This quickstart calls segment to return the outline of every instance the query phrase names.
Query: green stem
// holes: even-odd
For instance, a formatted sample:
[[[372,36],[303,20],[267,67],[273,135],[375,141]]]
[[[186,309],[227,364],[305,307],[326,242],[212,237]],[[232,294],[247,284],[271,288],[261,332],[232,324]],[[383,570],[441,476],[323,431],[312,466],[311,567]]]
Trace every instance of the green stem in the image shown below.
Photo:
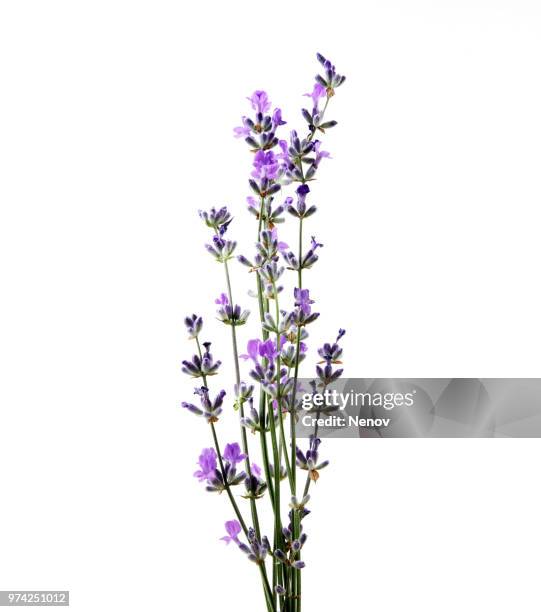
[[[223,463],[222,455],[215,427],[214,422],[210,422],[213,441],[224,483],[226,492],[237,518],[246,537],[248,536],[248,530],[242,514],[227,482],[226,477],[225,467]],[[266,573],[266,568],[260,565],[260,569],[268,612],[275,612],[276,609],[272,597],[272,592],[269,587],[268,580]],[[201,347],[198,336],[196,337],[197,350],[201,359],[202,357]],[[207,377],[203,374],[203,383],[208,389]]]
[[[291,494],[295,496],[295,489],[291,465],[289,460],[287,446],[285,438],[280,387],[280,380],[281,360],[280,356],[281,346],[281,333],[277,331],[276,336],[277,366],[277,396],[281,444],[284,450],[284,455],[288,479],[290,484]],[[275,308],[276,324],[278,329],[280,322],[280,313],[278,295],[276,285],[274,282],[273,287],[275,302]],[[282,456],[279,452],[279,458]]]
[[[245,470],[250,480],[252,476],[251,465],[246,429],[239,420],[240,426],[242,450],[245,456]],[[240,385],[240,372],[238,352],[238,347],[235,322],[231,321],[231,326],[233,353],[234,359],[236,384],[238,389]],[[261,539],[260,527],[255,498],[250,498],[250,504],[252,519],[257,538]],[[232,291],[228,262],[225,259],[224,266],[229,302],[232,309],[235,307]],[[243,402],[239,402],[240,419],[243,419],[245,415]]]

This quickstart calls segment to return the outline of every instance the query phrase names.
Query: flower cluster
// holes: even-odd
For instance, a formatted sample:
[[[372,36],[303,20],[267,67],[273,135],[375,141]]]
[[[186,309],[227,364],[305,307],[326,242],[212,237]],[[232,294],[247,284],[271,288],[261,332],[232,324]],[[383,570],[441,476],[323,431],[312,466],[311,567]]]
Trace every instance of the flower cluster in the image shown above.
[[[301,556],[306,540],[304,521],[309,514],[310,488],[328,462],[319,458],[320,439],[315,428],[306,451],[300,449],[296,441],[300,365],[307,359],[310,327],[321,315],[314,309],[313,292],[305,286],[304,274],[318,263],[323,245],[314,235],[306,245],[303,229],[318,209],[311,201],[313,184],[330,155],[320,139],[338,122],[327,117],[329,102],[345,79],[327,58],[316,54],[321,69],[310,92],[305,94],[312,103],[300,111],[306,125],[300,129],[290,129],[279,107],[273,105],[267,92],[257,89],[248,98],[250,110],[234,129],[234,137],[244,139],[252,156],[247,181],[251,193],[247,197],[248,210],[255,220],[253,253],[237,253],[237,240],[229,236],[233,217],[226,205],[198,212],[209,234],[204,248],[223,268],[225,276],[224,291],[215,300],[217,320],[230,327],[235,375],[231,414],[238,413],[240,441],[227,444],[221,452],[217,422],[228,409],[225,389],[211,392],[208,379],[221,372],[221,361],[214,359],[210,351],[211,342],[199,340],[203,332],[203,319],[195,313],[185,318],[185,327],[197,350],[192,358],[182,361],[182,371],[191,377],[203,379],[194,392],[199,399],[193,403],[183,401],[182,406],[208,423],[213,446],[201,451],[195,476],[211,492],[226,492],[236,518],[225,522],[226,535],[221,538],[226,544],[234,543],[259,569],[268,612],[298,612],[302,598],[300,572],[306,565]],[[260,332],[241,343],[238,336],[249,319],[250,311],[234,301],[229,267],[237,262],[248,268],[254,283],[252,294],[257,300]],[[339,343],[345,332],[341,329],[336,340],[319,347],[313,388],[325,387],[340,377],[343,351]],[[261,529],[260,508],[262,496],[270,501],[273,519],[272,545]],[[298,244],[291,246],[281,239],[278,229],[287,219],[292,219],[298,228]],[[237,495],[231,490],[242,484],[243,492]],[[307,473],[304,485],[298,481],[303,471]],[[272,577],[267,570],[269,557],[272,563]],[[249,506],[249,523],[246,511],[239,503]],[[238,350],[240,345],[247,347],[242,355]],[[257,448],[253,443],[254,437],[259,438]],[[261,460],[253,461],[257,452]]]
[[[217,466],[217,456],[216,451],[212,448],[206,448],[202,450],[198,460],[199,469],[193,474],[201,482],[205,480],[207,484],[206,489],[210,492],[221,492],[229,487],[238,485],[247,477],[243,471],[237,472],[237,464],[242,461],[245,457],[241,452],[238,443],[226,444],[220,465],[220,470]]]

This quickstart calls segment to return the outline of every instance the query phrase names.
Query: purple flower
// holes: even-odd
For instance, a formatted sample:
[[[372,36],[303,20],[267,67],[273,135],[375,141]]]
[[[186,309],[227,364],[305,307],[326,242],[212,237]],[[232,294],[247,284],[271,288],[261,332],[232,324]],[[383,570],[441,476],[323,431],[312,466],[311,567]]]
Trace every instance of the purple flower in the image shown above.
[[[191,316],[187,316],[184,321],[190,338],[196,338],[199,334],[201,330],[203,325],[203,321],[201,317],[195,314]]]
[[[294,166],[289,153],[289,148],[288,144],[286,140],[279,140],[278,144],[281,150],[282,151],[276,155],[277,159],[281,160],[284,166],[289,169]]]
[[[247,354],[240,355],[241,358],[246,360],[251,359],[257,363],[259,354],[259,346],[262,342],[258,339],[253,339],[248,341],[247,346]]]
[[[247,98],[251,103],[252,107],[256,112],[264,114],[270,109],[271,105],[270,101],[266,92],[261,90],[256,90],[251,96]]]
[[[242,126],[234,127],[233,129],[235,138],[245,137],[249,136],[251,132],[251,128],[248,122],[247,117],[243,116],[245,117],[242,117],[242,121],[243,125]]]
[[[314,87],[312,92],[304,94],[304,96],[311,97],[313,104],[314,111],[318,109],[318,104],[320,99],[327,96],[326,88],[319,83],[314,83]]]
[[[255,463],[252,463],[251,466],[251,470],[252,474],[258,478],[260,478],[262,473],[262,471],[260,467]]]
[[[193,475],[198,478],[199,482],[206,480],[214,476],[216,470],[217,462],[217,456],[215,450],[212,448],[203,449],[199,457],[198,462],[200,469],[196,471]]]
[[[309,306],[315,302],[309,298],[309,289],[303,289],[295,288],[294,291],[295,304],[306,316],[310,315],[311,311],[311,306]]]
[[[223,455],[224,459],[229,462],[233,465],[235,465],[245,459],[247,455],[242,454],[238,443],[231,443],[226,445]]]
[[[238,544],[240,543],[238,537],[241,531],[241,527],[240,523],[236,520],[235,520],[225,522],[225,528],[228,535],[227,535],[219,539],[225,541],[227,545],[232,541]]]
[[[215,304],[221,305],[225,305],[229,304],[229,301],[227,296],[223,293],[221,293],[219,297],[215,300]]]
[[[314,144],[314,151],[316,155],[314,162],[314,164],[317,168],[322,158],[330,158],[330,154],[328,151],[324,151],[320,150],[321,146],[321,141],[315,139]]]
[[[259,353],[261,357],[268,359],[269,362],[273,362],[277,355],[276,345],[273,339],[269,339],[264,342],[260,343],[259,348]]]
[[[325,246],[321,243],[318,243],[313,235],[311,238],[311,248],[314,252],[317,248]]]
[[[187,402],[182,402],[182,407],[197,415],[206,418],[209,423],[213,423],[217,421],[220,414],[221,414],[223,401],[226,394],[225,390],[221,390],[217,395],[213,401],[209,396],[208,390],[205,386],[195,389],[194,393],[200,397],[201,408]]]
[[[259,150],[255,155],[253,163],[254,169],[252,172],[252,177],[261,179],[265,178],[270,179],[274,179],[278,176],[279,168],[279,162],[275,155],[272,151],[267,151]]]
[[[275,128],[286,124],[287,122],[282,119],[282,113],[280,108],[275,108],[275,109],[272,116],[272,121]]]

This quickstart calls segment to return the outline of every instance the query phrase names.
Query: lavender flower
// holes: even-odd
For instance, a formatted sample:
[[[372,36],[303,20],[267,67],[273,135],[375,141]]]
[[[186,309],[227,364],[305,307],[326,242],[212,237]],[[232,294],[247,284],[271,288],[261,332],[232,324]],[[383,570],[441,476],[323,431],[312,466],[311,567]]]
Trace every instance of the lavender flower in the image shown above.
[[[326,117],[329,102],[344,79],[329,60],[318,54],[322,69],[311,92],[305,95],[311,100],[311,110],[301,109],[308,128],[290,130],[285,139],[279,131],[285,123],[280,107],[271,108],[270,96],[263,90],[256,90],[248,99],[252,109],[233,130],[235,138],[243,138],[252,155],[248,184],[252,193],[247,199],[249,213],[257,220],[257,240],[253,256],[238,255],[237,260],[252,272],[258,301],[261,324],[258,336],[248,341],[246,354],[239,356],[248,361],[249,376],[258,383],[260,395],[256,410],[254,385],[242,382],[238,353],[237,327],[246,322],[250,312],[233,303],[228,263],[235,255],[237,243],[227,234],[233,217],[225,206],[198,213],[212,233],[205,247],[215,260],[224,264],[229,289],[215,300],[218,320],[230,326],[235,362],[235,391],[233,408],[237,410],[241,428],[242,449],[237,441],[226,444],[220,457],[219,428],[214,425],[222,413],[225,390],[211,396],[207,379],[218,372],[221,362],[213,359],[209,343],[199,343],[203,320],[195,314],[184,319],[188,335],[196,340],[198,354],[182,362],[182,371],[194,378],[202,378],[203,385],[195,389],[199,402],[181,404],[187,410],[208,420],[215,448],[202,449],[194,476],[211,492],[226,493],[238,519],[225,522],[224,543],[233,542],[259,567],[268,609],[296,609],[301,603],[301,582],[299,572],[305,565],[299,556],[306,541],[302,522],[308,514],[309,487],[328,462],[320,460],[317,427],[305,453],[296,445],[295,426],[300,407],[296,392],[300,390],[299,365],[306,358],[308,333],[306,328],[320,316],[312,310],[313,301],[303,281],[303,272],[318,261],[319,250],[323,245],[313,237],[307,249],[303,240],[303,221],[316,213],[316,206],[307,201],[310,193],[309,182],[315,180],[322,160],[331,156],[315,136],[338,124]],[[345,332],[340,330],[335,341],[323,344],[317,351],[322,362],[316,365],[317,380],[312,381],[313,391],[334,381],[342,374],[340,340]],[[267,538],[261,536],[257,501],[269,489],[275,525],[273,552]],[[298,221],[299,244],[291,248],[278,236],[277,225],[284,222],[285,210]],[[291,485],[290,524],[280,531],[280,486],[283,490]],[[238,504],[230,488],[241,484],[245,485],[240,496],[248,500],[254,528],[247,529],[242,504]],[[248,444],[247,429],[260,437],[265,478],[254,459],[255,444]],[[308,472],[302,498],[295,497],[294,481],[297,467]],[[283,287],[291,276],[285,269],[294,271],[296,288],[284,296]],[[291,445],[285,435],[284,420],[290,414]],[[292,183],[297,183],[294,193],[277,195]],[[273,573],[270,585],[266,561],[270,553]],[[246,463],[248,474],[240,469],[241,461]],[[241,542],[241,532],[246,533],[247,543]]]
[[[195,477],[197,477],[200,482],[207,480],[213,476],[216,469],[217,463],[217,456],[214,448],[204,448],[199,457],[198,462],[200,469],[193,473]]]
[[[241,532],[241,527],[240,523],[236,520],[232,520],[225,523],[225,527],[227,535],[219,539],[225,541],[227,545],[231,542],[235,542],[237,545],[240,544],[238,536]]]
[[[270,101],[266,92],[261,90],[256,90],[251,96],[247,98],[251,103],[252,107],[256,112],[261,114],[265,113],[270,109],[271,105]]]
[[[213,243],[205,245],[205,247],[210,254],[219,262],[224,263],[229,260],[232,256],[237,244],[236,241],[225,240],[219,235],[213,236]]]
[[[206,351],[201,356],[197,355],[193,356],[191,361],[185,360],[181,363],[183,364],[182,371],[187,374],[195,378],[200,377],[208,377],[216,374],[221,364],[219,360],[215,362],[210,351],[211,342],[202,343]]]
[[[203,323],[203,319],[199,316],[194,313],[191,317],[187,316],[184,321],[190,338],[191,339],[197,338],[202,329]]]
[[[311,311],[311,306],[314,302],[314,300],[311,300],[309,296],[309,290],[305,289],[295,288],[294,291],[295,301],[295,305],[306,315],[310,315]]]
[[[260,150],[255,155],[253,164],[254,168],[252,175],[254,178],[263,179],[276,179],[279,175],[280,166],[279,161],[276,157],[273,151],[266,151]]]
[[[234,127],[233,129],[235,138],[247,137],[252,133],[252,129],[248,123],[248,117],[242,117],[242,126]]]
[[[207,480],[206,490],[210,492],[216,492],[220,493],[230,487],[238,485],[245,479],[246,475],[244,471],[237,473],[236,466],[230,463],[225,463],[223,472],[217,469],[214,472],[213,476]]]
[[[277,411],[274,410],[272,415],[266,414],[265,423],[261,423],[258,411],[253,408],[252,404],[246,417],[241,417],[240,421],[242,426],[249,430],[253,433],[258,432],[268,433],[270,429],[270,418],[273,418],[276,427],[279,419]],[[258,476],[261,474],[261,470],[256,464],[252,464],[252,473]]]
[[[242,497],[249,499],[258,499],[262,497],[267,488],[267,484],[256,474],[252,473],[252,475],[246,477],[245,482],[246,494]]]
[[[225,231],[223,228],[228,226],[232,219],[230,214],[226,206],[217,209],[213,206],[208,212],[200,210],[199,215],[206,225],[222,235]]]
[[[332,97],[335,93],[335,89],[344,83],[346,77],[337,73],[334,65],[319,52],[316,57],[324,69],[324,76],[320,75],[316,75],[316,82],[326,88],[327,96]]]
[[[234,465],[238,464],[246,458],[246,455],[241,452],[240,448],[238,443],[231,443],[226,445],[223,455],[223,459]]]
[[[328,465],[330,461],[326,460],[319,463],[319,454],[318,449],[321,442],[320,438],[313,435],[310,438],[310,446],[305,455],[297,446],[296,450],[297,464],[300,468],[309,472],[309,478],[315,482],[319,479],[319,471]]]
[[[250,561],[260,565],[264,562],[267,555],[271,548],[268,540],[265,536],[260,540],[258,540],[254,529],[250,528],[248,531],[248,545],[241,543],[239,547],[247,556]]]
[[[306,202],[306,197],[310,190],[307,184],[302,184],[296,189],[297,199],[296,204],[294,207],[291,201],[287,207],[287,211],[295,217],[302,219],[308,218],[315,213],[317,209],[314,205],[307,207]]]
[[[272,116],[272,120],[274,128],[276,128],[286,124],[287,122],[283,120],[282,116],[282,112],[280,108],[275,108],[275,109]]]
[[[199,395],[201,407],[198,407],[193,404],[186,402],[182,402],[182,407],[198,416],[203,416],[210,423],[214,423],[218,421],[218,417],[222,412],[222,404],[226,393],[223,389],[218,393],[214,400],[210,399],[209,393],[207,388],[203,386],[195,390],[194,394]]]
[[[242,310],[239,305],[231,305],[226,295],[222,293],[220,297],[214,303],[221,305],[217,311],[218,319],[228,325],[240,326],[245,324],[249,316],[250,312],[249,310]]]

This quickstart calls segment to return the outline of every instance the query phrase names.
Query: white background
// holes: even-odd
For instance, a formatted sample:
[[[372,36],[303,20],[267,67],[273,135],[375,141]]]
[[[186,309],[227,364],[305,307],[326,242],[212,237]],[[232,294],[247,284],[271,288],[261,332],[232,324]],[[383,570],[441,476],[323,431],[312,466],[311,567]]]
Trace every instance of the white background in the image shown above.
[[[324,139],[334,158],[323,165],[311,199],[320,206],[309,227],[325,245],[320,262],[306,277],[322,315],[312,339],[313,346],[345,326],[346,369],[350,376],[540,376],[539,169],[541,160],[540,9],[536,1],[368,2],[237,2],[3,1],[0,8],[1,301],[0,510],[0,589],[70,589],[74,611],[263,610],[256,569],[236,550],[217,541],[230,514],[226,499],[205,494],[192,476],[200,447],[211,445],[205,425],[180,409],[180,401],[191,397],[191,384],[180,372],[180,361],[191,353],[181,320],[191,310],[204,314],[215,351],[226,362],[219,382],[230,390],[231,363],[226,333],[213,318],[213,300],[223,289],[222,270],[201,249],[207,234],[197,219],[197,209],[228,203],[236,216],[230,232],[239,238],[239,251],[251,253],[255,227],[244,206],[250,159],[244,144],[230,137],[253,89],[266,88],[292,127],[300,125],[299,109],[316,73],[315,51],[328,55],[348,78],[328,112],[341,123]],[[539,442],[535,440],[330,441],[321,448],[332,461],[314,491],[304,574],[305,610],[427,611],[539,611]],[[246,274],[236,266],[232,277],[239,300],[251,308]],[[238,435],[230,413],[226,440]],[[242,330],[242,343],[254,331]]]

